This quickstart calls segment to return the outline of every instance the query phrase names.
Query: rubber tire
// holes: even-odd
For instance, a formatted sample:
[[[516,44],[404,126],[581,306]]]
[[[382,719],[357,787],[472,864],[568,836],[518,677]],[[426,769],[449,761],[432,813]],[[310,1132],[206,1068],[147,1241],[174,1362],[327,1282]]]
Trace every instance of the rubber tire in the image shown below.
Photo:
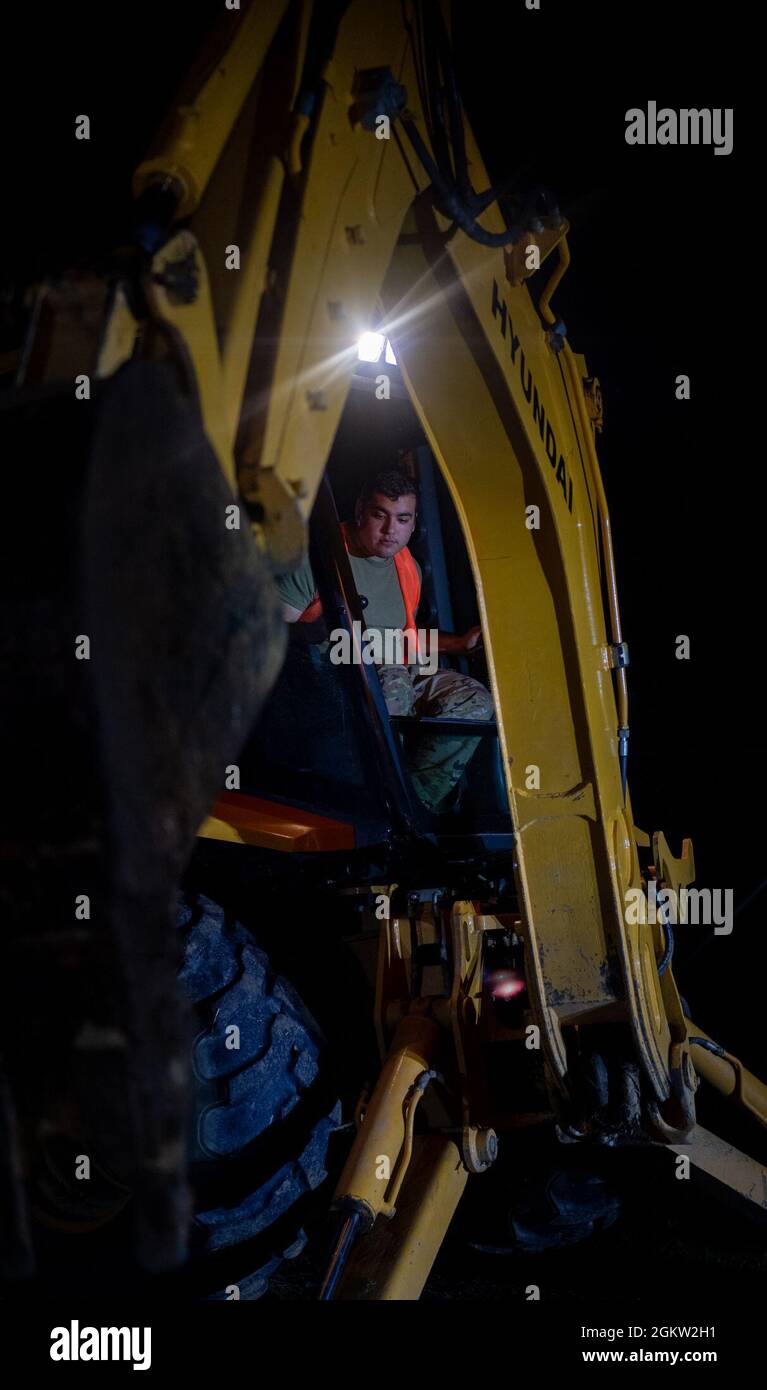
[[[297,1256],[307,1240],[293,1209],[305,1210],[308,1197],[325,1181],[329,1136],[341,1120],[341,1107],[323,1070],[324,1040],[321,1031],[288,981],[272,973],[267,956],[258,948],[250,932],[206,896],[184,896],[177,921],[184,935],[184,961],[179,978],[194,1008],[200,1028],[192,1050],[195,1122],[191,1145],[191,1174],[197,1198],[192,1236],[193,1267],[206,1269],[215,1282],[201,1285],[207,1298],[254,1300],[266,1293],[268,1278],[284,1259]]]

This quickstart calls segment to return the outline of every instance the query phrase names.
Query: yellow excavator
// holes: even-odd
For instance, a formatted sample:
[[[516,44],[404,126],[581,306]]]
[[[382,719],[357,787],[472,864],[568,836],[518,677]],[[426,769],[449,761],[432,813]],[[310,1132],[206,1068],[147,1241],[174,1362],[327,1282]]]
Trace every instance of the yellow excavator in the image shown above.
[[[557,289],[569,266],[568,227],[550,190],[491,185],[461,102],[446,6],[434,0],[230,2],[133,179],[134,223],[105,265],[40,285],[5,420],[10,440],[32,457],[46,512],[35,544],[8,536],[8,570],[23,595],[15,708],[56,704],[39,752],[61,775],[43,807],[24,774],[26,753],[10,748],[17,897],[13,949],[55,962],[60,984],[42,995],[63,1012],[69,1109],[48,1097],[43,1128],[23,1086],[35,1063],[9,1035],[4,1109],[15,1220],[8,1277],[29,1274],[35,1258],[29,1217],[88,1230],[136,1209],[140,1258],[152,1269],[185,1268],[196,1246],[212,1263],[211,1297],[258,1297],[290,1242],[291,1211],[319,1190],[338,1222],[319,1297],[323,1299],[418,1299],[462,1195],[526,1126],[547,1126],[561,1145],[661,1145],[764,1211],[767,1169],[695,1119],[701,1078],[764,1126],[767,1088],[689,1018],[673,976],[674,904],[695,893],[692,842],[675,857],[663,834],[635,826],[629,788],[628,650],[621,627],[610,523],[595,443],[602,426],[601,390],[556,312]],[[283,625],[272,576],[293,571],[310,548],[326,618],[352,635],[362,614],[339,524],[365,455],[392,451],[420,481],[420,548],[429,623],[479,620],[495,718],[471,727],[481,742],[452,817],[435,817],[418,803],[406,754],[418,722],[388,715],[374,666],[329,667],[319,644]],[[323,1035],[256,942],[262,917],[287,941],[300,914],[303,932],[348,935],[369,987],[376,1054],[347,1118],[323,1078]],[[187,1184],[185,992],[199,1016],[194,1051],[197,1187]],[[364,1051],[351,1006],[335,1051]],[[333,1195],[324,1191],[328,1144],[342,1142]],[[71,981],[96,978],[103,988],[65,1007]],[[68,1169],[91,1158],[88,1208]],[[28,630],[48,633],[46,665]],[[467,731],[460,721],[441,720],[444,736]],[[34,859],[31,839],[54,848]]]

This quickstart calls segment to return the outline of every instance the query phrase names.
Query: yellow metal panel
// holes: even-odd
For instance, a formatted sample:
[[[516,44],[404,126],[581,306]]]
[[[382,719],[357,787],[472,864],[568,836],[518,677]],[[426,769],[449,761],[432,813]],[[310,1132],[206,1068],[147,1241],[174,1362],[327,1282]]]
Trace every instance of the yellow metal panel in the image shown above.
[[[235,489],[234,466],[230,435],[227,425],[220,358],[206,266],[195,238],[189,230],[181,230],[153,257],[150,274],[145,281],[147,297],[154,312],[167,326],[175,337],[177,350],[193,369],[200,396],[200,404],[205,432],[231,488]],[[159,281],[159,277],[174,273],[177,266],[192,266],[198,289],[193,300],[187,302]]]
[[[350,1260],[335,1297],[340,1300],[371,1301],[418,1301],[469,1176],[455,1142],[443,1136],[432,1135],[416,1137],[412,1161],[399,1198],[396,1216],[390,1221],[380,1219],[371,1233],[361,1239]]]
[[[147,156],[134,174],[133,191],[137,198],[153,180],[171,178],[177,181],[183,193],[178,216],[189,216],[198,205],[265,57],[287,5],[287,0],[258,0],[241,15],[230,10],[220,28],[219,52],[212,60],[207,49],[208,72],[204,82],[195,74],[190,75]]]
[[[190,225],[204,253],[214,306],[216,328],[220,346],[225,407],[230,442],[234,445],[259,311],[266,282],[268,257],[285,176],[284,165],[264,139],[264,123],[269,114],[267,96],[259,79],[255,85]],[[240,269],[228,268],[225,248],[236,244],[240,253]]]
[[[420,231],[425,244],[398,245],[383,288],[386,323],[418,413],[450,487],[463,526],[477,586],[517,840],[517,872],[538,1007],[546,1029],[547,1054],[556,1074],[563,1078],[567,1069],[560,1025],[624,997],[636,1012],[635,1030],[640,1056],[659,1097],[666,1096],[669,1035],[660,1006],[652,942],[648,928],[625,926],[624,892],[640,883],[638,860],[620,785],[615,697],[605,658],[606,633],[598,564],[597,520],[588,470],[581,465],[583,446],[565,401],[559,367],[525,289],[504,285],[502,256],[457,233],[445,250],[439,245],[439,221],[424,204],[406,226]],[[540,529],[527,528],[527,507],[540,508]],[[540,770],[540,792],[529,790],[533,768]]]
[[[401,1174],[408,1164],[407,1145],[413,1128],[407,1124],[407,1106],[421,1097],[412,1093],[416,1081],[432,1065],[442,1041],[439,1028],[434,1020],[422,1014],[410,1013],[400,1022],[389,1054],[365,1109],[365,1114],[337,1185],[335,1197],[364,1203],[372,1214],[391,1213],[399,1203],[396,1193],[399,1188]]]
[[[692,1165],[740,1195],[763,1211],[767,1213],[767,1168],[713,1133],[700,1126],[695,1126],[688,1142],[668,1146],[677,1154],[689,1158]]]
[[[415,188],[394,138],[381,140],[350,119],[358,71],[388,65],[407,89],[408,100],[417,107],[417,83],[398,5],[374,6],[359,0],[344,15],[332,60],[324,74],[326,82],[302,198],[301,219],[285,305],[272,387],[264,407],[267,419],[253,428],[251,446],[245,440],[238,459],[241,487],[246,496],[258,495],[258,466],[275,471],[298,496],[303,516],[308,517],[348,392],[360,334],[370,326],[378,291]]]

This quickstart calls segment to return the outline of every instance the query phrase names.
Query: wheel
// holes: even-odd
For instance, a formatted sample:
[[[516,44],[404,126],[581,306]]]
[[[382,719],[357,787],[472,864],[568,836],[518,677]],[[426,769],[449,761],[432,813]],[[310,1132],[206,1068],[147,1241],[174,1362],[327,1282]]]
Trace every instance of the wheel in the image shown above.
[[[312,1195],[327,1176],[325,1164],[330,1133],[341,1121],[341,1108],[323,1072],[324,1039],[317,1025],[287,981],[273,974],[268,960],[248,930],[208,898],[197,896],[183,898],[178,920],[184,935],[184,962],[179,978],[194,1006],[200,1030],[193,1045],[195,1113],[191,1149],[191,1178],[196,1201],[191,1243],[193,1282],[208,1298],[255,1300],[266,1291],[269,1277],[284,1259],[297,1255],[307,1240],[301,1224]]]
[[[588,1172],[572,1173],[560,1168],[531,1186],[509,1213],[509,1221],[518,1249],[531,1254],[565,1247],[588,1239],[608,1228],[618,1219],[621,1209],[620,1198],[601,1174]]]

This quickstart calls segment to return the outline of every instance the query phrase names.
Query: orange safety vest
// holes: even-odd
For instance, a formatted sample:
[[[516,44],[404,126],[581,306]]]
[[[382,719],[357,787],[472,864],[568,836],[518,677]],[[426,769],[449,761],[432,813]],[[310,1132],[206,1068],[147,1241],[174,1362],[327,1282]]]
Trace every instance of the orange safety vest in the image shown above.
[[[393,557],[404,603],[406,623],[404,631],[404,635],[414,642],[419,653],[415,616],[420,601],[421,583],[417,566],[407,546]],[[313,622],[322,614],[322,604],[318,594],[299,617],[298,622]],[[347,525],[342,522],[341,529],[347,553],[349,549]]]

